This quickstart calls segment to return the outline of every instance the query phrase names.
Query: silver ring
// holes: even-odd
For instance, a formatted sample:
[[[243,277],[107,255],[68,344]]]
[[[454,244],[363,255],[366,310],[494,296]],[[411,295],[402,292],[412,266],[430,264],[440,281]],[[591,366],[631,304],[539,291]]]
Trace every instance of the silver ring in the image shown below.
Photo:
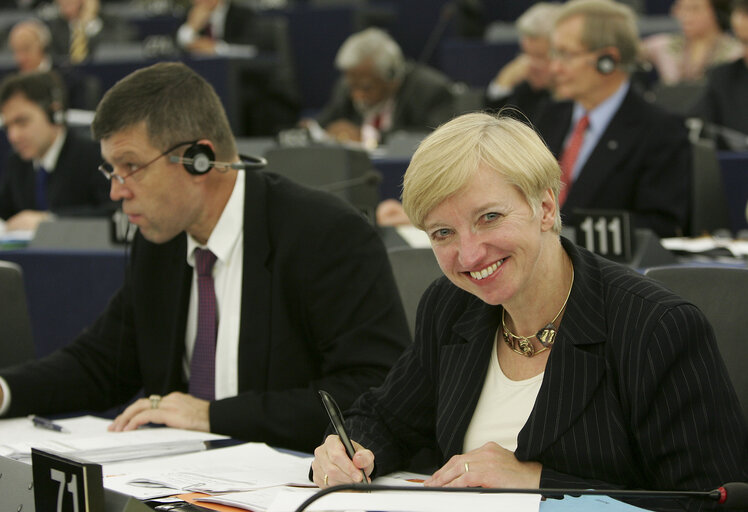
[[[327,486],[328,486],[328,476],[326,473],[324,476],[324,485]]]
[[[162,398],[160,395],[153,394],[149,396],[150,403],[151,405],[151,409],[158,409],[159,407],[160,402]]]
[[[469,466],[468,462],[466,462],[464,463],[465,473],[469,472]]]

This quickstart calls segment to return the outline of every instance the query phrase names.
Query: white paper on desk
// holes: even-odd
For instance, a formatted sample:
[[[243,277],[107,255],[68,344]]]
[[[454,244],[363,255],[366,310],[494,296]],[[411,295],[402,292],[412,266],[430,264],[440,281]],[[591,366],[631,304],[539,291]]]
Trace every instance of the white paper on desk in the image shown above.
[[[273,487],[253,491],[232,493],[223,495],[197,498],[197,501],[211,502],[246,509],[255,512],[264,512],[272,505],[279,493],[283,492],[288,487]],[[373,483],[381,485],[422,486],[422,482],[429,476],[405,471],[392,473],[386,476],[376,478]]]
[[[539,512],[540,495],[427,492],[388,491],[370,492],[342,492],[329,494],[316,501],[305,509],[309,511],[333,511],[368,510],[400,512],[453,512],[457,510],[464,510],[472,512],[494,512],[501,511],[524,512]],[[272,504],[267,508],[267,512],[294,512],[303,501],[313,495],[315,491],[308,489],[283,488],[277,495]]]
[[[312,485],[308,478],[308,471],[313,457],[301,457],[277,451],[262,443],[246,443],[244,444],[194,453],[134,462],[127,462],[103,465],[104,487],[142,499],[172,494],[174,490],[181,490],[185,487],[208,493],[228,492],[234,490],[241,485],[243,489],[257,489],[285,484]],[[134,480],[142,482],[145,480],[170,486],[166,488],[149,488],[131,484]],[[185,479],[193,478],[193,482],[185,484]]]
[[[124,432],[110,432],[106,429],[111,424],[110,420],[88,416],[73,418],[54,421],[67,429],[70,433],[63,433],[34,427],[30,419],[22,418],[0,421],[0,440],[14,440],[0,445],[0,454],[29,462],[31,447],[65,453],[97,462],[115,459],[124,460],[162,455],[166,453],[203,450],[202,441],[227,438],[221,435],[163,427],[155,428],[142,428],[137,430]]]

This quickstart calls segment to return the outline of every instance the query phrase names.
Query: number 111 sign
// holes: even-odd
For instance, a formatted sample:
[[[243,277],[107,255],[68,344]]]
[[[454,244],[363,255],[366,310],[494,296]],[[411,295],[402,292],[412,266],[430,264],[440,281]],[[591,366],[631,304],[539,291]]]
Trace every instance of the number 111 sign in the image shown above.
[[[632,241],[632,232],[629,213],[625,211],[603,210],[578,210],[574,212],[573,222],[576,232],[576,243],[597,254],[609,259],[621,262],[631,262],[633,252]]]

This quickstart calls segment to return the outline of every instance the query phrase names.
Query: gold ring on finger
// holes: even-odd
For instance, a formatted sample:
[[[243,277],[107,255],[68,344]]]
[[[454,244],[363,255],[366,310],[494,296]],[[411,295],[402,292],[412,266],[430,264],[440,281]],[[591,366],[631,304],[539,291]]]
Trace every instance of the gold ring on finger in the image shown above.
[[[149,396],[150,403],[151,405],[151,409],[158,409],[162,398],[161,396],[156,394],[153,394]]]

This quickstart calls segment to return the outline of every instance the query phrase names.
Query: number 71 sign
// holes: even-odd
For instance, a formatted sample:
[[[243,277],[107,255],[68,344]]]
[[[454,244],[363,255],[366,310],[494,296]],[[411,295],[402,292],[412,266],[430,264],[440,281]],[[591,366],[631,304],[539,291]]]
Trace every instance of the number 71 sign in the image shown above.
[[[104,498],[102,474],[102,470],[100,465],[78,460],[53,452],[32,448],[32,468],[34,484],[34,499],[36,511],[53,512],[96,512],[104,509]]]

